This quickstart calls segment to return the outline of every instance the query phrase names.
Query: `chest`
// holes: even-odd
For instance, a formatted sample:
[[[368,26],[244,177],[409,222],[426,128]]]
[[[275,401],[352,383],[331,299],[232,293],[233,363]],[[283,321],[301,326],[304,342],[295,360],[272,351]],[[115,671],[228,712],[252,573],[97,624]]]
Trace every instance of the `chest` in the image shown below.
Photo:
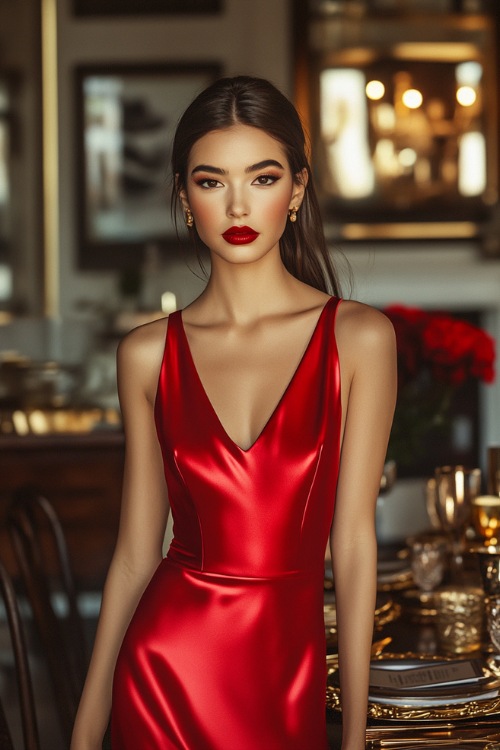
[[[192,367],[192,373],[204,392],[208,402],[226,431],[237,445],[247,448],[254,443],[277,408],[294,379],[308,348],[308,337],[297,333],[291,338],[271,329],[267,331],[257,331],[239,335],[222,333],[190,338],[188,344],[188,358]]]

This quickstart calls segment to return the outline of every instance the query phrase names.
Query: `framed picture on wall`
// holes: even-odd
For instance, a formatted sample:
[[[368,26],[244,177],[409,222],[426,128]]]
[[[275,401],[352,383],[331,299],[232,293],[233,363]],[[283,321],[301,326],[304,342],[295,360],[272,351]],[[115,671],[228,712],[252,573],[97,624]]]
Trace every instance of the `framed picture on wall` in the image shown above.
[[[220,66],[211,63],[196,65],[179,64],[157,65],[103,65],[81,66],[76,69],[78,161],[77,176],[78,255],[80,268],[117,268],[134,267],[141,263],[145,246],[154,244],[162,251],[174,251],[178,243],[170,209],[171,176],[169,170],[172,140],[179,117],[193,98],[220,75]]]
[[[209,14],[221,12],[223,8],[223,0],[73,0],[73,7],[74,15],[79,16],[157,15],[174,14]]]

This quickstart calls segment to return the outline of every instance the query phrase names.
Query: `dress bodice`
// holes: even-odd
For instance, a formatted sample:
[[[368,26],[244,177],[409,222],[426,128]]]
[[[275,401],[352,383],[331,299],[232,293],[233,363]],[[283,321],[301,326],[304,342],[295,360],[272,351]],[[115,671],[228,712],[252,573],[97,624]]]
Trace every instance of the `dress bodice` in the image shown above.
[[[315,570],[323,566],[324,552],[333,513],[339,462],[341,413],[340,373],[334,326],[339,299],[332,296],[324,306],[300,363],[267,423],[251,447],[244,451],[230,438],[220,421],[205,391],[195,366],[184,329],[181,310],[170,315],[155,405],[155,419],[163,457],[173,519],[174,537],[167,555],[168,559],[188,568],[216,574],[255,577],[273,577]]]

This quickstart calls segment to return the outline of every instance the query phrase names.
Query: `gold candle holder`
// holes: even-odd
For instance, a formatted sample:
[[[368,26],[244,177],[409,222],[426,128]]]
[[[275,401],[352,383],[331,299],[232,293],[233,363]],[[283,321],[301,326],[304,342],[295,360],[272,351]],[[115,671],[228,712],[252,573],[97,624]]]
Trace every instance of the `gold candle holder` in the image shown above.
[[[484,594],[480,588],[470,587],[446,587],[434,593],[434,598],[437,614],[436,623],[439,645],[446,654],[467,654],[479,650],[482,642],[484,603]]]
[[[471,499],[472,517],[472,521],[476,532],[484,541],[484,545],[494,547],[500,543],[500,496],[496,495],[480,495]]]

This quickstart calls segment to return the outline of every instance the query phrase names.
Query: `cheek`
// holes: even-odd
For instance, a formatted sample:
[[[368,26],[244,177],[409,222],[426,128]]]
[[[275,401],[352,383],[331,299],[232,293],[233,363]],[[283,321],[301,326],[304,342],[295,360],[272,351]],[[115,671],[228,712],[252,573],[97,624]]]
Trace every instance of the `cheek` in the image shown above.
[[[271,200],[264,202],[262,208],[262,215],[266,217],[269,221],[282,223],[286,221],[288,214],[290,199],[290,195],[286,193],[281,195],[278,195]]]
[[[205,201],[201,200],[191,199],[190,203],[191,209],[194,215],[197,226],[205,225],[210,222],[214,220],[214,208],[210,204]]]
[[[263,192],[259,198],[259,204],[258,209],[260,214],[265,217],[270,221],[279,221],[287,218],[292,191],[287,189],[277,190],[271,194],[270,190],[268,194]]]

